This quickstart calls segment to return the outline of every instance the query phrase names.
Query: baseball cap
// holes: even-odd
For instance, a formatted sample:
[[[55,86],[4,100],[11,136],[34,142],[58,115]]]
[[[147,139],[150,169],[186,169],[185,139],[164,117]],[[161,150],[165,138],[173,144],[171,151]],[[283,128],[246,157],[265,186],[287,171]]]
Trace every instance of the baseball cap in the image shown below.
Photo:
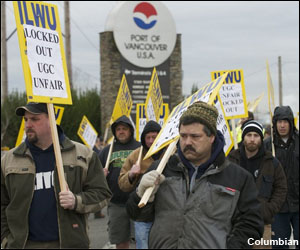
[[[44,113],[48,114],[47,105],[46,103],[38,103],[30,102],[25,105],[26,106],[21,106],[16,109],[16,111],[15,111],[17,116],[24,116],[25,112],[26,111],[27,111],[33,114],[39,114]]]

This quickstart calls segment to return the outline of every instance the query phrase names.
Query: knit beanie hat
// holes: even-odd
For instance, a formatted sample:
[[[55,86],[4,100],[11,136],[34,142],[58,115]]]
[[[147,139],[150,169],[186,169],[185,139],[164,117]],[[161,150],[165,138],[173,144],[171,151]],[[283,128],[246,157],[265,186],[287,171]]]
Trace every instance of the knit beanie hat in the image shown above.
[[[244,136],[248,133],[251,132],[255,132],[259,134],[262,140],[263,140],[263,128],[262,124],[254,120],[250,120],[246,122],[245,122],[242,127],[242,140],[244,140]]]
[[[180,116],[179,128],[181,124],[185,124],[184,120],[189,119],[190,121],[197,122],[197,121],[206,125],[213,134],[216,135],[217,131],[217,124],[218,112],[217,108],[204,102],[201,101],[193,103],[190,107],[189,105],[188,109],[182,114],[181,118]]]

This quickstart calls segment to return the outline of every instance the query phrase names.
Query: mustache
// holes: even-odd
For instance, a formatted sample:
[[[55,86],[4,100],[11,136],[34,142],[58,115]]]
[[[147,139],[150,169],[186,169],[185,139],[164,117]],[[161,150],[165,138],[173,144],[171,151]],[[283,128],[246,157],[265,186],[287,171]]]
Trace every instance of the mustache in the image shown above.
[[[29,129],[25,131],[27,132],[25,133],[31,132],[35,133],[35,131],[31,129]]]
[[[189,145],[185,147],[183,151],[184,152],[188,151],[189,150],[195,152],[197,151],[191,146]]]

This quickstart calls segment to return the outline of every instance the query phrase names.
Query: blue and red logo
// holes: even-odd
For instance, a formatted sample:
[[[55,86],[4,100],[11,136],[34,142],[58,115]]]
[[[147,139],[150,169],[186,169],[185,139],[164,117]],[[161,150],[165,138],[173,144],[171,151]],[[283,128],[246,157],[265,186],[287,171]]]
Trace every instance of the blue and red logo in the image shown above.
[[[141,2],[143,3],[139,3],[135,8],[133,12],[133,17],[134,21],[139,28],[146,30],[150,29],[156,24],[157,20],[157,13],[155,8],[154,7],[154,6],[147,2]]]

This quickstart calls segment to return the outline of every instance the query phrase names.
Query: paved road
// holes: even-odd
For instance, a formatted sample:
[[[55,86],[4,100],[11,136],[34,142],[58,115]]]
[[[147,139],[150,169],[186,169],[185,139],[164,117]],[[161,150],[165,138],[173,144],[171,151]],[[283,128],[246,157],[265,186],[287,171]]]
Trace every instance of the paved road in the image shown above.
[[[100,218],[96,219],[94,218],[94,214],[90,214],[89,217],[89,232],[90,242],[91,240],[90,248],[96,249],[109,248],[110,248],[109,240],[108,236],[107,227],[107,222],[108,218],[107,213],[107,208],[105,207],[102,211],[104,215],[105,213],[105,218]]]
[[[90,248],[95,249],[114,249],[116,245],[112,245],[109,243],[109,239],[107,229],[107,223],[108,219],[107,212],[107,207],[105,207],[102,211],[103,214],[105,214],[105,218],[101,218],[96,219],[94,218],[94,214],[90,214],[88,219],[89,223],[89,232],[90,242],[91,240]],[[130,249],[135,249],[135,244],[130,244]]]

